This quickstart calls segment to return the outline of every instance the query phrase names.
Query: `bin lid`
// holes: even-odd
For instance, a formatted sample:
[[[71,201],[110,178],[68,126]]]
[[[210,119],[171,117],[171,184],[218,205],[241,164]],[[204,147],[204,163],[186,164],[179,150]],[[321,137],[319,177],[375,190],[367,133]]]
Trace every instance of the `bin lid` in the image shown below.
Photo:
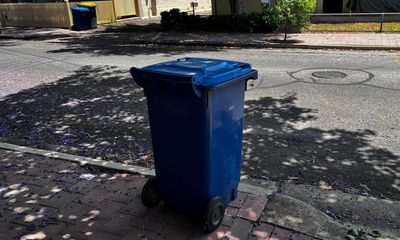
[[[71,6],[71,10],[73,11],[88,12],[89,12],[89,9],[86,7],[73,6],[72,8]]]
[[[211,87],[230,81],[247,74],[252,71],[252,66],[247,63],[223,60],[203,58],[183,58],[174,61],[170,61],[148,66],[142,69],[150,78],[152,72],[165,75],[169,80],[173,81],[175,76],[187,77],[188,80],[192,80],[193,83],[200,86]]]
[[[89,7],[94,7],[97,5],[93,2],[80,2],[79,1],[78,6]]]

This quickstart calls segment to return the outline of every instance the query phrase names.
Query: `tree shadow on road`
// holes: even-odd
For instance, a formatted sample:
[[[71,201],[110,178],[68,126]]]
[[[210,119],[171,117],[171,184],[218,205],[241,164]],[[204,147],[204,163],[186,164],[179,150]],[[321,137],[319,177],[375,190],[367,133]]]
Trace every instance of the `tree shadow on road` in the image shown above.
[[[336,129],[326,130],[310,127],[296,128],[295,125],[304,125],[308,122],[317,119],[317,110],[302,108],[295,105],[296,97],[294,93],[278,99],[268,97],[257,100],[251,100],[246,102],[244,146],[243,150],[244,156],[243,171],[251,177],[277,181],[287,181],[320,186],[325,189],[337,189],[353,193],[371,195],[381,198],[389,198],[400,199],[400,183],[398,179],[400,172],[400,158],[389,150],[371,145],[370,138],[378,134],[369,129],[353,131],[343,129]]]
[[[0,103],[0,136],[4,138],[13,139],[21,142],[26,145],[41,148],[48,148],[59,151],[65,151],[86,156],[101,157],[131,164],[140,162],[144,165],[151,165],[150,156],[150,138],[147,114],[146,103],[141,88],[137,87],[129,74],[113,67],[98,67],[84,66],[71,75],[51,84],[46,84],[5,97]]]
[[[0,38],[0,47],[7,47],[16,46],[21,45],[13,40],[1,40]]]
[[[131,33],[116,29],[113,29],[108,32],[93,34],[77,38],[65,38],[57,40],[56,43],[65,47],[54,50],[50,50],[49,53],[71,53],[80,54],[84,53],[97,56],[120,55],[127,56],[144,55],[161,54],[167,56],[173,56],[181,54],[187,54],[191,52],[206,52],[221,51],[223,47],[187,46],[179,46],[173,39],[169,44],[165,43],[162,45],[149,45],[148,41],[155,41],[159,33],[153,31],[149,32]]]
[[[141,89],[134,82],[129,74],[114,67],[104,66],[96,67],[86,66],[77,70],[71,75],[53,83],[38,86],[6,97],[0,100],[0,137],[2,141],[91,157],[131,164],[138,164],[144,166],[153,166],[150,133],[147,116],[146,100]],[[400,199],[400,158],[387,149],[377,147],[372,145],[369,139],[378,133],[367,129],[352,131],[344,129],[332,129],[328,130],[310,127],[298,127],[317,119],[317,110],[305,108],[296,105],[297,98],[293,93],[279,98],[266,97],[256,100],[246,100],[245,122],[243,175],[277,181],[292,181],[298,183],[317,185],[323,188],[330,188],[371,195],[382,198]]]

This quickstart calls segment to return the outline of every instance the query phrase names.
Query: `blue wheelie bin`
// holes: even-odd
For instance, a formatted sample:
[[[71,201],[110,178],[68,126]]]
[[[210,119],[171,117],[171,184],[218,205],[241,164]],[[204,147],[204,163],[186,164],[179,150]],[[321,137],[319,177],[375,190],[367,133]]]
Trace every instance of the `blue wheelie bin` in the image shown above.
[[[156,207],[162,199],[167,206],[182,209],[192,214],[204,216],[204,228],[207,232],[211,232],[218,228],[223,219],[226,206],[237,197],[237,189],[240,179],[244,105],[244,95],[248,79],[257,79],[257,71],[253,70],[250,64],[223,60],[196,58],[185,58],[162,63],[140,68],[131,68],[131,74],[138,85],[143,87],[147,100],[149,118],[154,156],[156,177],[148,180],[143,188],[141,196],[142,202],[146,207]]]
[[[75,30],[87,30],[91,28],[90,24],[91,24],[90,10],[86,7],[73,6],[72,8],[71,6],[71,10],[73,18],[73,25],[72,29]]]

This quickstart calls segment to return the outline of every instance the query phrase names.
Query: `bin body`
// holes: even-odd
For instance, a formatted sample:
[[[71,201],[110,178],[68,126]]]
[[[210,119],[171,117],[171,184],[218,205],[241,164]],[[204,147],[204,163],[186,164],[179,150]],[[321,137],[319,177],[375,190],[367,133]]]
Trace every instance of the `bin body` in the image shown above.
[[[86,7],[82,7],[75,6],[71,7],[71,10],[73,18],[73,29],[76,30],[85,30],[90,29],[90,12],[88,8]]]
[[[92,2],[81,2],[77,4],[79,5],[77,6],[82,7],[88,8],[89,12],[88,15],[89,25],[89,29],[96,29],[97,27],[97,19],[96,8],[96,4]]]
[[[237,197],[237,187],[240,180],[244,103],[244,95],[247,79],[258,77],[249,64],[210,59],[185,58],[180,60],[146,67],[142,69],[132,68],[131,73],[136,82],[144,88],[147,101],[155,165],[156,179],[162,199],[167,205],[185,210],[194,214],[202,213],[211,199],[218,196],[223,198],[226,206]]]

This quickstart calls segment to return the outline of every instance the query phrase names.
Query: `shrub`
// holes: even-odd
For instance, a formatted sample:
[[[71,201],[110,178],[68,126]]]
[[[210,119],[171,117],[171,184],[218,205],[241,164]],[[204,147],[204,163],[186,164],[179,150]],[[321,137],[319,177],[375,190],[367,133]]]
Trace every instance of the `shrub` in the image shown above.
[[[187,13],[181,12],[177,9],[172,9],[172,10],[161,13],[161,25],[164,30],[189,31],[197,31],[220,32],[272,32],[275,28],[272,20],[268,15],[271,13],[266,10],[261,13],[250,13],[216,16],[208,16],[188,15]]]
[[[287,39],[287,34],[290,32],[298,32],[309,23],[308,14],[314,11],[316,6],[315,0],[278,0],[271,8],[270,13],[271,21],[274,22],[278,29],[284,31],[285,35],[285,42]]]

